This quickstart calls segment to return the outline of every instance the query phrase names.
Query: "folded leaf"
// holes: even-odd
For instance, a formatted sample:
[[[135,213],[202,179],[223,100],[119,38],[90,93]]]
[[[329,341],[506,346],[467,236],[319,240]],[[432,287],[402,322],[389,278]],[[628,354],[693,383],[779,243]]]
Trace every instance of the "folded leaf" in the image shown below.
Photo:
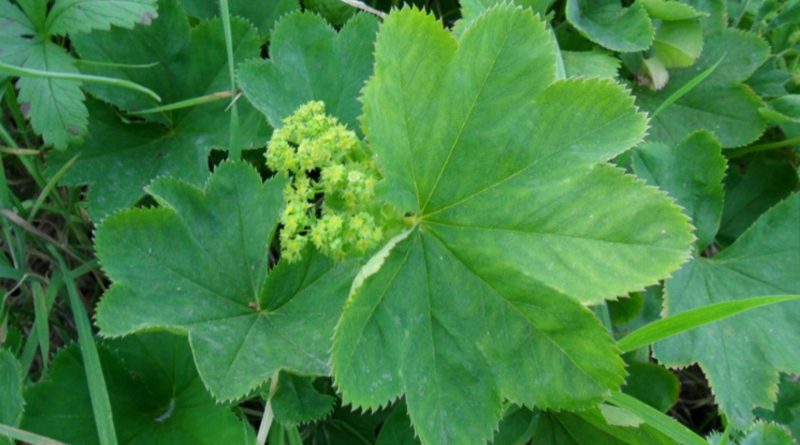
[[[622,384],[623,366],[605,330],[580,302],[599,302],[656,281],[678,267],[686,257],[691,239],[687,218],[660,193],[603,162],[640,141],[647,123],[623,88],[605,79],[555,81],[555,46],[543,24],[528,11],[506,5],[488,9],[456,41],[433,17],[411,8],[392,13],[382,26],[377,42],[375,74],[364,89],[364,130],[384,172],[388,199],[408,214],[413,226],[384,250],[385,260],[369,263],[351,296],[336,331],[333,354],[334,379],[345,401],[357,407],[376,408],[404,394],[414,428],[424,444],[480,444],[490,439],[502,412],[503,398],[528,406],[565,409],[586,407]]]

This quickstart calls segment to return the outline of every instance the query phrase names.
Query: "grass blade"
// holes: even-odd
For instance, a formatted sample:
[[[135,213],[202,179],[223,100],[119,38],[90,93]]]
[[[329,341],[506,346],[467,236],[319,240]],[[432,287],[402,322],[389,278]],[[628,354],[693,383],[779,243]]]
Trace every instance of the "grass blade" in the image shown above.
[[[43,366],[45,373],[48,368],[49,362],[50,341],[49,320],[49,311],[45,295],[39,283],[33,283],[33,289],[34,311],[34,324],[36,327],[36,336],[39,344],[39,348]]]
[[[800,295],[782,295],[778,296],[764,296],[724,302],[697,308],[658,320],[648,324],[630,333],[618,341],[617,345],[623,353],[629,352],[667,338],[737,314],[749,310],[773,304],[790,301],[800,301]]]
[[[36,214],[47,197],[63,175],[72,167],[80,155],[81,154],[77,154],[70,159],[50,178],[45,186],[41,190],[29,212],[27,219],[28,222],[33,222]]]
[[[55,72],[24,68],[0,62],[0,74],[22,77],[60,79],[105,84],[133,90],[147,95],[159,102],[162,100],[155,92],[143,86],[127,80],[98,76],[73,73]]]
[[[229,72],[230,87],[231,91],[236,91],[235,63],[232,40],[229,5],[228,0],[220,0],[220,16],[222,20],[226,49]],[[229,157],[233,160],[239,160],[241,157],[241,148],[238,135],[239,131],[239,126],[238,107],[234,102],[230,107],[230,119],[229,130],[230,134],[229,151]]]
[[[612,404],[633,414],[655,429],[682,445],[709,445],[707,441],[674,419],[641,401],[629,395],[619,392],[614,392],[606,400]]]
[[[654,118],[675,102],[695,88],[716,70],[723,60],[725,56],[723,55],[716,63],[690,80],[679,89],[671,95],[651,114],[651,118]]]
[[[143,110],[135,111],[127,113],[133,115],[141,115],[176,110],[218,101],[232,96],[231,91],[224,91],[209,94],[207,95],[188,99],[156,107]]]
[[[118,445],[114,426],[111,406],[108,394],[106,384],[89,319],[78,293],[74,277],[67,268],[63,258],[53,246],[48,246],[49,251],[57,261],[64,279],[74,319],[78,332],[78,340],[84,365],[96,425],[99,439],[101,445]]]
[[[16,428],[0,423],[0,436],[4,436],[16,440],[33,445],[67,445],[62,442],[55,440],[33,433]]]

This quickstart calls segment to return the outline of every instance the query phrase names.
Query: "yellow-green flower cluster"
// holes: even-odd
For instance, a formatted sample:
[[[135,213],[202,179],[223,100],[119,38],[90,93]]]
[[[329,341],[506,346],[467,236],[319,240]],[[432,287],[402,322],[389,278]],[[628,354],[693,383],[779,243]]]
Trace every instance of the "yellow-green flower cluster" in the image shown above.
[[[289,174],[290,181],[284,192],[286,206],[281,218],[282,228],[280,238],[282,255],[290,262],[299,260],[303,250],[310,242],[326,255],[339,259],[353,253],[364,253],[378,245],[384,236],[381,226],[383,222],[375,202],[375,187],[380,177],[373,159],[355,133],[333,117],[326,115],[323,102],[315,101],[303,105],[283,121],[283,127],[275,131],[268,145],[267,164],[274,172]]]

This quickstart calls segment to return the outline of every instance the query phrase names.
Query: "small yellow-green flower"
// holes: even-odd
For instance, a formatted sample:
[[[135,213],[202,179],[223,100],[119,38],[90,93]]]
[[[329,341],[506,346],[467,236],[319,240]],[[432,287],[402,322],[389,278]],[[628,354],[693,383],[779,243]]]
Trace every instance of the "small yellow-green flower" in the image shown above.
[[[309,242],[326,255],[339,259],[349,254],[362,254],[376,247],[383,239],[383,232],[380,226],[384,221],[375,199],[375,186],[381,177],[371,154],[353,131],[349,130],[335,118],[325,114],[323,102],[315,101],[301,106],[290,116],[283,120],[283,127],[275,130],[269,143],[266,158],[268,167],[275,172],[287,174],[291,180],[284,192],[286,206],[281,218],[282,228],[280,237],[282,256],[291,262],[299,260],[303,250]]]

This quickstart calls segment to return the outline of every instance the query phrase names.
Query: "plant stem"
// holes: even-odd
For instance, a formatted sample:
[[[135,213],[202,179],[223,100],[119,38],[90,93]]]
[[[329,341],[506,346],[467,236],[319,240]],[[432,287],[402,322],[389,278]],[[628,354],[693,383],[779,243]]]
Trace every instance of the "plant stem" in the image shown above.
[[[274,417],[274,414],[272,408],[271,401],[277,389],[279,377],[279,370],[276,370],[271,379],[269,394],[268,395],[265,406],[264,411],[257,435],[257,445],[265,445]]]

